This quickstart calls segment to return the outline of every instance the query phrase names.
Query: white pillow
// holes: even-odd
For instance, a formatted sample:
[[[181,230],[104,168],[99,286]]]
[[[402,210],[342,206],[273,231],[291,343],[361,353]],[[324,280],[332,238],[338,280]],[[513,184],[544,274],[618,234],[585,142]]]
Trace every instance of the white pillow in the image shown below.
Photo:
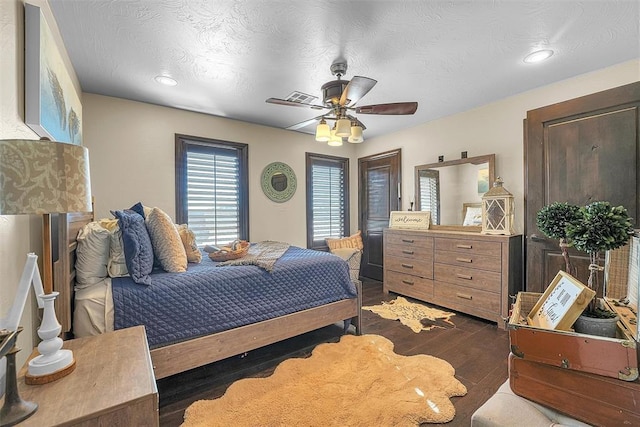
[[[79,231],[77,239],[76,262],[76,287],[81,289],[97,283],[106,278],[108,274],[107,267],[109,258],[110,246],[110,232],[97,222],[90,222]]]
[[[112,230],[110,232],[110,253],[108,263],[108,273],[110,277],[123,277],[129,275],[126,263],[122,239],[122,234],[118,225]]]
[[[165,212],[158,208],[153,208],[146,219],[146,223],[155,256],[159,261],[163,269],[168,272],[185,272],[187,268],[187,256],[178,231],[169,216]]]

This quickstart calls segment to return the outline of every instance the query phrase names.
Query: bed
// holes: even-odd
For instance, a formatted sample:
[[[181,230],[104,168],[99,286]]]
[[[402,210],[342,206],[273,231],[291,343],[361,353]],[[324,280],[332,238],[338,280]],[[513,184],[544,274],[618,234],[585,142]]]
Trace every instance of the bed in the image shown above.
[[[311,288],[316,289],[321,281],[308,271],[298,273],[294,266],[282,267],[293,258],[310,268],[315,264],[327,261],[336,262],[337,257],[291,246],[278,262],[277,274],[278,288],[286,289],[281,292],[267,292],[262,298],[276,300],[262,307],[259,314],[245,320],[244,310],[239,310],[238,318],[224,321],[211,321],[210,324],[225,324],[208,332],[199,327],[203,319],[212,320],[225,304],[218,301],[210,307],[210,314],[201,316],[195,329],[188,335],[179,334],[157,335],[157,317],[146,326],[156,378],[162,378],[236,355],[338,322],[344,322],[345,330],[349,324],[353,324],[358,335],[360,331],[361,290],[359,281],[351,281],[347,272],[351,291],[340,285],[346,291],[333,296],[331,290],[311,291],[305,296],[296,289],[304,287],[299,281],[290,286],[288,277],[306,277]],[[53,287],[60,293],[56,308],[58,317],[68,338],[73,336],[73,316],[75,300],[76,274],[75,267],[78,232],[87,224],[93,221],[92,214],[71,213],[58,215],[53,234],[54,253],[58,252],[53,267],[54,276]],[[201,313],[202,307],[210,304],[204,301],[199,291],[210,286],[223,286],[222,294],[229,294],[231,289],[253,299],[251,283],[261,280],[268,280],[271,273],[266,273],[255,266],[217,268],[229,279],[226,284],[190,284],[187,273],[160,273],[154,277],[154,283],[168,292],[172,285],[170,276],[179,276],[184,279],[180,286],[189,287],[189,293],[197,294],[196,303],[185,301],[176,304],[175,313],[160,314],[161,305],[146,311],[157,312],[159,317],[172,316],[189,311]],[[105,301],[114,296],[114,327],[118,329],[145,322],[135,315],[150,303],[144,295],[152,286],[147,287],[132,283],[126,277],[113,280],[110,289],[105,286]],[[198,266],[189,265],[189,269],[200,281],[216,268],[208,258]],[[294,307],[290,302],[279,300],[291,292],[294,300],[303,301],[303,305]],[[136,300],[140,305],[126,308],[128,300]],[[128,309],[129,315],[126,321],[117,317]],[[243,268],[252,276],[243,278]],[[337,269],[344,268],[344,261],[338,260],[342,265]],[[238,307],[243,305],[237,302],[230,303]],[[87,289],[77,291],[87,294]],[[250,303],[246,305],[262,305]]]

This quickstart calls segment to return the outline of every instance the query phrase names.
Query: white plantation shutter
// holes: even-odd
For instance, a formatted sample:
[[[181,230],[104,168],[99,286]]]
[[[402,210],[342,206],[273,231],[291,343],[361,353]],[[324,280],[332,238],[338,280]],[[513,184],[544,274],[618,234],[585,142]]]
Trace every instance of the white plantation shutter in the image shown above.
[[[420,172],[420,211],[430,211],[431,219],[432,223],[439,224],[438,218],[439,216],[438,202],[439,198],[439,172],[434,170],[424,170]]]
[[[186,196],[182,198],[183,210],[183,219],[194,232],[198,246],[213,245],[219,246],[227,244],[236,239],[248,239],[245,221],[247,206],[244,206],[246,198],[246,188],[243,188],[244,177],[242,152],[233,147],[226,148],[218,143],[214,145],[191,144],[187,143],[184,147],[184,182],[183,186],[186,191]]]
[[[307,176],[308,186],[307,203],[308,213],[307,217],[308,239],[308,248],[326,248],[325,237],[339,238],[348,235],[348,171],[348,159],[307,154]]]

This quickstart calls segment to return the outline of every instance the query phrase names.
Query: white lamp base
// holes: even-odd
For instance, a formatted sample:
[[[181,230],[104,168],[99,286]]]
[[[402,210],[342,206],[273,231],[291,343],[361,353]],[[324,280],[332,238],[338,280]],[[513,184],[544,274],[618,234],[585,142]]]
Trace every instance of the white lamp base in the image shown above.
[[[28,368],[28,374],[31,376],[39,376],[48,375],[66,368],[70,366],[74,361],[72,350],[61,349],[55,353],[48,355],[40,355],[29,361]]]

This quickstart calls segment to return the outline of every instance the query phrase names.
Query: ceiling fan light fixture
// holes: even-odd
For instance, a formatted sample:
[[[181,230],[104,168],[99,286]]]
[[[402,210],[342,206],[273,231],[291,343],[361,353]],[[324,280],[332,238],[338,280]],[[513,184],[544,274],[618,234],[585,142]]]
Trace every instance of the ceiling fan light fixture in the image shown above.
[[[343,144],[342,137],[338,136],[337,136],[335,128],[330,131],[331,137],[328,142],[327,142],[329,146],[335,146],[333,147],[342,146]]]
[[[349,137],[348,138],[348,142],[351,143],[362,143],[364,140],[363,135],[363,131],[362,127],[356,124],[356,125],[351,126],[351,133]]]
[[[315,139],[319,142],[327,142],[329,141],[331,137],[330,128],[329,126],[323,118],[317,126]]]
[[[336,131],[336,136],[343,137],[347,137],[351,135],[351,124],[350,120],[345,118],[340,118],[342,119],[337,120]]]

